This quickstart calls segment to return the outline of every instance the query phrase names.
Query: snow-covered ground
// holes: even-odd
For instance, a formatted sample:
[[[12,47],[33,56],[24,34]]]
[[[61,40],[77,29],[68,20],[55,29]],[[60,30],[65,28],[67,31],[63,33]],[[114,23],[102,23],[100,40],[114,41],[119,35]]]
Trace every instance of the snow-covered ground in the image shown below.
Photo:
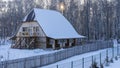
[[[4,60],[2,61],[7,60],[9,60],[23,58],[33,56],[35,56],[45,54],[51,53],[62,50],[64,49],[57,50],[47,49],[49,50],[37,49],[32,49],[34,50],[30,49],[32,50],[26,49],[13,49],[11,48],[11,44],[7,43],[4,45],[0,45],[0,60]]]
[[[119,60],[115,61],[113,62],[115,63],[111,63],[110,66],[104,67],[107,68],[120,68],[120,57]]]

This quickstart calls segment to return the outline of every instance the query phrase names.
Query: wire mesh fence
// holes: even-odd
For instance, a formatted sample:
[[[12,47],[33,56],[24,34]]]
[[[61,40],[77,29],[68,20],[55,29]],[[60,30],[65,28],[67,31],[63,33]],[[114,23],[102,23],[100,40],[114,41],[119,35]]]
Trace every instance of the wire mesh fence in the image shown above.
[[[87,57],[77,60],[73,61],[60,64],[56,65],[51,65],[43,67],[38,67],[41,68],[95,68],[93,66],[96,62],[96,66],[98,66],[100,68],[102,68],[101,65],[106,66],[104,65],[109,64],[113,62],[114,62],[114,61],[117,56],[117,59],[119,55],[120,57],[120,46],[115,47],[109,48],[103,51],[98,54]]]

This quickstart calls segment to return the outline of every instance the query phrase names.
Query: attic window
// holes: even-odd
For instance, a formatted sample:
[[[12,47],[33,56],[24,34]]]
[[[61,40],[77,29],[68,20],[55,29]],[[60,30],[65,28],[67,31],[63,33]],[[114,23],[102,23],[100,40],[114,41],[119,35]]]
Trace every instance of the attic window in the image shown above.
[[[25,32],[27,31],[27,27],[23,27],[22,31]]]
[[[36,32],[40,31],[39,30],[39,27],[36,27]]]
[[[39,32],[39,27],[37,26],[38,27],[33,27],[34,32]]]

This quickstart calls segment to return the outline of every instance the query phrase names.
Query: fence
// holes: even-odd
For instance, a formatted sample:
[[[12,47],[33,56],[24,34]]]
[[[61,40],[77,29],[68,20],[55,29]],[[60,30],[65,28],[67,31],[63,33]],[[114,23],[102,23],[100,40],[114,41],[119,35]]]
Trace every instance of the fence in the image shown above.
[[[10,39],[9,41],[7,37],[3,38],[1,36],[0,41],[0,47],[1,45],[5,45],[9,43],[10,43]]]
[[[5,39],[1,39],[0,37],[0,45],[4,45],[5,43]]]
[[[117,47],[111,48],[109,48],[107,49],[98,54],[88,57],[80,59],[75,61],[69,62],[62,64],[64,63],[57,65],[53,65],[45,67],[38,67],[41,68],[96,68],[91,66],[94,65],[96,62],[96,66],[100,68],[103,68],[103,66],[108,65],[109,67],[109,64],[114,62],[115,58],[117,61],[118,57],[119,55],[120,57],[120,46]]]
[[[88,52],[97,50],[107,48],[112,47],[112,43],[113,45],[112,41],[98,41],[98,42],[90,44],[83,45],[81,46],[77,46],[70,48],[66,49],[53,53],[43,55],[30,57],[26,58],[18,59],[14,60],[2,61],[0,64],[0,68],[33,68],[40,67],[46,65],[51,64],[64,59],[77,55]],[[73,67],[76,66],[77,66],[75,62],[72,62]],[[82,63],[86,63],[84,62],[89,61],[85,59],[81,59],[85,61],[83,62]],[[68,67],[66,68],[70,68],[72,67]],[[81,61],[80,63],[77,64],[81,64]],[[60,67],[60,66],[61,65],[57,66]],[[72,63],[67,63],[70,64]],[[85,68],[87,67],[82,67]],[[84,65],[80,65],[82,66]],[[84,66],[86,66],[85,64]]]

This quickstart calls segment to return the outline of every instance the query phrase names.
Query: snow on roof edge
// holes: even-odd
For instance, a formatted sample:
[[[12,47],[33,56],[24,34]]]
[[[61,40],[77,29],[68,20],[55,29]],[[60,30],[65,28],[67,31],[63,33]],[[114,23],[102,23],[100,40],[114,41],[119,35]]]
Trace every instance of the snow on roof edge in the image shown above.
[[[74,37],[62,38],[57,38],[51,37],[49,38],[58,39],[69,39],[80,38],[87,38],[85,36],[81,36],[79,37]]]

